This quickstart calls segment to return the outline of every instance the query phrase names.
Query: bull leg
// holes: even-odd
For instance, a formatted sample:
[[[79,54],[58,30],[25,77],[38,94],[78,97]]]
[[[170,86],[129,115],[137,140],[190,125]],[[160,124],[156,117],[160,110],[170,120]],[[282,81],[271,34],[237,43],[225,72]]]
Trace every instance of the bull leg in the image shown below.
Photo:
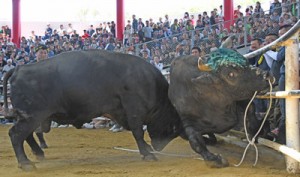
[[[216,136],[212,133],[208,133],[207,136],[208,134],[208,139],[207,137],[203,137],[206,145],[215,145],[217,142]]]
[[[223,158],[219,155],[216,155],[208,151],[207,147],[206,146],[205,141],[201,133],[197,132],[193,127],[190,126],[185,128],[185,131],[188,137],[190,145],[192,149],[203,157],[207,165],[211,167],[217,167],[215,168],[225,167],[229,165],[227,160]]]
[[[31,134],[27,137],[26,142],[28,143],[32,150],[33,154],[35,154],[38,160],[43,160],[44,158],[44,153],[40,146],[38,145],[33,136],[33,134]]]
[[[24,141],[28,138],[30,134],[32,135],[34,129],[30,129],[29,126],[30,128],[29,122],[25,121],[19,121],[9,130],[9,134],[14,151],[17,159],[19,168],[21,168],[26,171],[30,171],[35,169],[35,165],[28,159],[25,153],[23,143],[24,145]]]
[[[144,139],[144,135],[143,126],[142,122],[138,121],[135,121],[139,118],[133,117],[128,119],[129,126],[136,141],[141,155],[143,156],[143,160],[155,160],[156,162],[157,158],[153,155],[155,154],[150,153],[150,151],[154,151],[153,150],[150,145],[147,144]]]
[[[42,132],[40,133],[36,132],[36,134],[38,138],[40,143],[40,147],[43,149],[49,148],[48,147],[44,138],[44,136]]]

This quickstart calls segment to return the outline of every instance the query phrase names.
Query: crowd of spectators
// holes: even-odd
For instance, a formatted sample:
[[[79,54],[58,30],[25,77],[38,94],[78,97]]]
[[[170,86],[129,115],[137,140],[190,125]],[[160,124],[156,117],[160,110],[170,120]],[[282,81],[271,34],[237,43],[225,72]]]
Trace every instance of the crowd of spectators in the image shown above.
[[[280,3],[278,0],[274,0],[268,11],[264,11],[261,6],[260,2],[256,2],[255,7],[251,6],[247,7],[245,12],[241,12],[240,4],[234,11],[234,22],[224,22],[222,6],[215,8],[208,12],[199,13],[197,17],[186,12],[182,18],[171,20],[167,14],[156,22],[151,18],[144,20],[132,14],[132,19],[128,20],[124,30],[124,41],[117,40],[115,36],[116,30],[116,25],[114,21],[100,23],[96,25],[91,25],[80,34],[73,28],[71,22],[65,27],[62,23],[58,29],[53,29],[49,23],[45,28],[45,32],[41,35],[37,35],[33,29],[29,38],[22,37],[19,49],[11,41],[11,29],[7,26],[3,26],[0,32],[0,65],[4,66],[9,58],[13,65],[27,63],[35,59],[35,49],[38,44],[42,43],[48,46],[49,57],[53,56],[66,51],[96,49],[103,49],[111,51],[122,52],[137,55],[146,58],[149,62],[153,63],[156,56],[162,64],[168,64],[174,57],[182,55],[189,55],[192,47],[197,46],[201,49],[201,55],[205,55],[219,47],[223,38],[229,35],[235,35],[234,46],[236,48],[250,43],[251,39],[256,38],[264,39],[267,34],[271,33],[278,34],[280,26],[297,23],[298,17],[296,0],[284,0]],[[225,23],[231,23],[230,28],[224,28]],[[147,55],[142,51],[147,50]]]

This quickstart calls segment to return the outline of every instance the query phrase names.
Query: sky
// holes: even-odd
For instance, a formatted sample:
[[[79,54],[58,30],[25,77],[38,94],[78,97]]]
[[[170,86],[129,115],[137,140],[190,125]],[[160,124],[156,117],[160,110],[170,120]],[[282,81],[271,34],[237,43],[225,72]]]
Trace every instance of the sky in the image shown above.
[[[43,0],[21,0],[21,20],[24,21],[78,21],[89,21],[93,20],[102,21],[109,20],[107,21],[116,20],[116,0]],[[125,8],[125,20],[130,19],[132,14],[136,14],[137,17],[148,18],[152,17],[154,20],[158,20],[158,17],[168,14],[171,16],[182,16],[185,11],[196,14],[205,11],[209,11],[216,7],[223,4],[223,0],[145,0],[124,0]],[[12,0],[0,0],[0,21],[11,21],[12,7]],[[256,0],[234,0],[234,7],[241,4],[245,9],[248,4],[255,4]],[[268,2],[271,0],[260,0],[261,3]]]

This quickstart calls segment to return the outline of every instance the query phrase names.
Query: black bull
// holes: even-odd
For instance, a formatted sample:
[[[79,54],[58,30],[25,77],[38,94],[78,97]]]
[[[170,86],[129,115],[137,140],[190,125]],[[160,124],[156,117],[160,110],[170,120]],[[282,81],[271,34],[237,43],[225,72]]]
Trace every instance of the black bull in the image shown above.
[[[172,63],[170,73],[169,98],[175,107],[181,118],[183,126],[186,136],[193,150],[201,155],[208,164],[213,167],[223,167],[228,165],[227,160],[208,151],[206,144],[211,143],[215,143],[216,139],[213,133],[223,133],[235,127],[239,122],[247,105],[243,101],[250,98],[256,90],[262,90],[267,88],[268,84],[268,73],[264,72],[258,68],[254,68],[250,67],[246,59],[241,55],[228,49],[220,49],[210,55],[222,58],[217,60],[211,66],[225,63],[224,65],[213,69],[208,65],[203,64],[203,61],[196,57],[192,56],[183,56],[175,59]],[[234,62],[225,62],[229,57],[239,60],[244,64],[240,66]],[[251,123],[256,121],[253,106],[249,114]],[[255,127],[248,127],[250,131],[255,132]],[[209,135],[208,139],[202,135]],[[207,61],[213,61],[209,57]],[[249,124],[254,126],[256,124]]]
[[[144,140],[144,136],[143,125],[147,125],[147,129],[154,149],[161,150],[169,141],[178,136],[181,130],[181,121],[176,111],[172,105],[168,97],[168,83],[162,74],[155,67],[138,57],[119,53],[110,53],[105,51],[95,50],[90,51],[80,51],[64,53],[47,60],[42,61],[38,63],[20,66],[15,69],[8,72],[4,79],[4,95],[6,111],[7,116],[13,117],[18,120],[9,131],[9,135],[20,167],[26,170],[34,169],[34,166],[27,157],[24,151],[23,144],[25,140],[30,146],[34,154],[39,158],[44,158],[44,153],[33,138],[33,131],[42,124],[45,132],[49,131],[49,123],[53,120],[59,123],[72,124],[77,128],[81,127],[83,123],[88,122],[93,118],[105,114],[109,114],[121,125],[126,129],[131,130],[141,153],[145,159],[156,159],[154,155],[149,152],[153,149]],[[7,85],[9,77],[11,86],[11,102],[14,110],[7,111]]]

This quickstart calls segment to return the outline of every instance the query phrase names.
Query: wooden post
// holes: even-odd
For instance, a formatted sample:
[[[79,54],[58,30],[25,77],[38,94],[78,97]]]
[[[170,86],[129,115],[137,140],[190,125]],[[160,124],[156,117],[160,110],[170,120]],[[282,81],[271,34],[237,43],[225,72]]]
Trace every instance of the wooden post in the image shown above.
[[[285,68],[286,72],[285,89],[286,91],[295,90],[299,89],[299,68],[298,64],[299,50],[298,32],[296,32],[287,42],[285,57],[285,63],[286,67]],[[299,124],[298,111],[299,99],[295,98],[287,97],[286,100],[286,145],[291,148],[299,152],[300,148]],[[299,166],[299,162],[292,158],[286,155],[286,159],[287,171],[290,173],[300,173]]]

